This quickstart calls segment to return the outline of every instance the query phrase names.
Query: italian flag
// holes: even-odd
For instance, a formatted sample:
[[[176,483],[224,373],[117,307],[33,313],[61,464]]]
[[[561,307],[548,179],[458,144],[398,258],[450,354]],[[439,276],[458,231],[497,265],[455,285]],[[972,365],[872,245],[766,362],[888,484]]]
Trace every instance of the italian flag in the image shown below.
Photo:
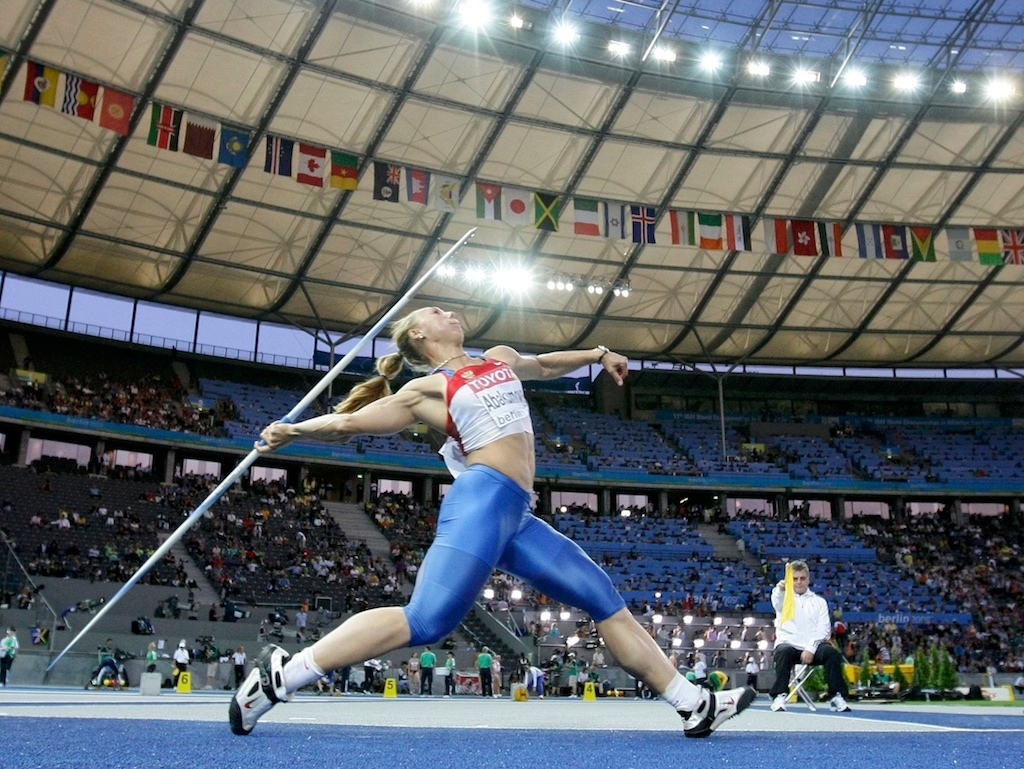
[[[574,233],[578,235],[601,236],[601,231],[599,220],[599,201],[590,199],[574,198],[574,210],[575,214]]]

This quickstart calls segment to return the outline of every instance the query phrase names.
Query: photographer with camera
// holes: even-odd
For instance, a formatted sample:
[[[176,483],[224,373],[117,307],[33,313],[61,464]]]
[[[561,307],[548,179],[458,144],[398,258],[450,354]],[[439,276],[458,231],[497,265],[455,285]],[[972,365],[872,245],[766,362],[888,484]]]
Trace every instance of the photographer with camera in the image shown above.
[[[207,690],[213,689],[218,670],[220,655],[220,650],[214,641],[214,636],[201,636],[196,639],[197,644],[200,649],[200,658],[202,662],[206,664],[206,684],[203,688]]]

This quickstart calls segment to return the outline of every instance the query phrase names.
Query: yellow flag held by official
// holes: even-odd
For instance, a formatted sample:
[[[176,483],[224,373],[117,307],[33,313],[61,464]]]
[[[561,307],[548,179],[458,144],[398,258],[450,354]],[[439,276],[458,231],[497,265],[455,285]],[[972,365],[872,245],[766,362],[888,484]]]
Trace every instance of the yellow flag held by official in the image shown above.
[[[795,618],[796,614],[796,606],[792,565],[787,562],[785,578],[785,594],[780,621],[780,625]]]

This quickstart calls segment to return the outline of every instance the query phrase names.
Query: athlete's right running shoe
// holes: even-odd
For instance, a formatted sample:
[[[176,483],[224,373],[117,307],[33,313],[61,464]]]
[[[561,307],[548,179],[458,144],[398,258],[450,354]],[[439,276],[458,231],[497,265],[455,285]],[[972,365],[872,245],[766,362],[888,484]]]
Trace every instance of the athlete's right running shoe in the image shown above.
[[[679,711],[684,723],[684,733],[686,737],[693,738],[707,737],[724,722],[746,709],[757,696],[757,691],[750,686],[715,692],[703,690],[701,701],[692,712]]]
[[[275,645],[265,646],[256,660],[253,669],[233,696],[229,708],[229,720],[233,734],[244,736],[251,732],[259,718],[279,702],[292,700],[292,696],[286,690],[284,684],[283,667],[290,655],[283,649]]]

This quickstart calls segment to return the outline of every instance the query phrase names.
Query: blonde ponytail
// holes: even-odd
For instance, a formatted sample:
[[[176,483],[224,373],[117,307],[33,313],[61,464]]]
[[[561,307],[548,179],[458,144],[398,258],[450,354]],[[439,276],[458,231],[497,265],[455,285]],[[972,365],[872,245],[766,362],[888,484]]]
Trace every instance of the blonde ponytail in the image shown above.
[[[393,379],[400,374],[404,365],[403,356],[399,353],[393,353],[377,359],[376,363],[377,375],[354,386],[345,399],[334,407],[334,412],[339,414],[352,413],[374,402],[391,394],[389,380]]]
[[[417,310],[394,322],[391,327],[392,340],[398,348],[398,352],[383,356],[377,359],[376,368],[378,375],[354,386],[344,401],[338,404],[334,409],[335,413],[352,413],[392,393],[389,381],[395,379],[402,371],[406,363],[417,372],[428,372],[431,368],[430,362],[415,343],[411,332],[416,323]]]

